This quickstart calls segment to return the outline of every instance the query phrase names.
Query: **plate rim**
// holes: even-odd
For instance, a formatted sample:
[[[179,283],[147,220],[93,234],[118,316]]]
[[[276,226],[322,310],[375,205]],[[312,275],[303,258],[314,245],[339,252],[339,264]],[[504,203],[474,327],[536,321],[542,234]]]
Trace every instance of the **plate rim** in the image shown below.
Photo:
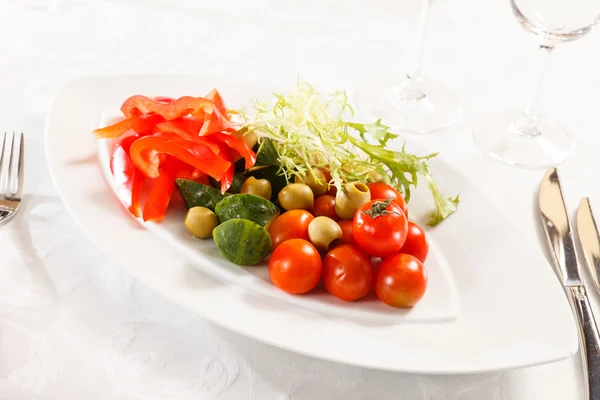
[[[168,292],[164,287],[157,287],[153,285],[149,277],[135,273],[132,268],[122,261],[125,257],[121,255],[117,258],[106,249],[107,243],[99,243],[98,233],[90,232],[88,227],[81,218],[77,209],[58,175],[60,157],[53,153],[51,143],[52,119],[56,112],[61,98],[70,86],[83,83],[96,81],[100,78],[113,80],[130,79],[142,79],[146,80],[170,78],[180,80],[186,77],[199,80],[220,79],[225,77],[208,76],[201,74],[157,74],[153,73],[145,74],[117,74],[107,73],[80,75],[65,82],[54,98],[52,105],[46,117],[45,126],[45,151],[50,174],[59,195],[67,211],[87,237],[104,253],[110,258],[116,261],[134,277],[175,303],[192,310],[212,322],[225,328],[254,339],[290,351],[308,356],[360,367],[401,372],[427,374],[460,374],[483,373],[550,363],[570,357],[577,351],[578,345],[574,325],[570,345],[565,345],[563,350],[550,356],[539,356],[518,362],[508,362],[475,366],[470,368],[464,366],[455,368],[428,366],[413,367],[400,362],[396,365],[387,364],[383,365],[373,362],[359,361],[355,359],[320,353],[316,351],[285,344],[278,340],[258,334],[248,329],[243,329],[231,321],[201,312],[198,308],[184,304],[172,292]],[[241,289],[228,287],[226,291],[235,296],[240,296]],[[109,213],[118,213],[122,214],[122,210],[110,210]],[[96,174],[103,176],[98,164]],[[251,85],[256,86],[261,84],[245,82]],[[569,310],[569,314],[573,322],[573,316]],[[307,316],[302,314],[300,321]],[[107,185],[104,189],[110,190]],[[163,240],[155,236],[159,241]]]

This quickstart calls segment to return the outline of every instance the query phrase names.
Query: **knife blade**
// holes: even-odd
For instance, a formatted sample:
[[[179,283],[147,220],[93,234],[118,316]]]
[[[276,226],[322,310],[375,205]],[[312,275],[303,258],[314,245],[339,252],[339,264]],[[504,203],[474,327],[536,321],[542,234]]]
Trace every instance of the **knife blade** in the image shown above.
[[[548,244],[550,248],[557,273],[568,296],[578,323],[581,355],[583,367],[586,397],[589,400],[600,400],[600,335],[586,291],[582,281],[567,210],[557,170],[553,167],[545,175],[540,185],[539,194],[539,206],[541,213],[541,217]]]
[[[547,238],[558,274],[561,279],[564,286],[577,286],[582,284],[577,259],[572,233],[557,170],[553,167],[546,174],[540,185],[539,194],[539,206],[541,213],[544,230]]]
[[[591,209],[590,203],[588,198],[584,198],[580,202],[577,212],[577,231],[579,240],[583,251],[585,263],[593,279],[594,284],[597,290],[600,291],[600,283],[599,279],[600,273],[600,239],[596,222]]]

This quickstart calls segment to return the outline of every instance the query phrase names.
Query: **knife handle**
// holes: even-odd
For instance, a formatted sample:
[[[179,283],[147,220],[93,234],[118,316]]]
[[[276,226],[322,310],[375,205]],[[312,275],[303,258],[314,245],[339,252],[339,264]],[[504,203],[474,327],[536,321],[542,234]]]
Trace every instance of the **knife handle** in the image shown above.
[[[570,292],[573,301],[579,324],[580,336],[580,350],[583,362],[585,384],[587,388],[588,400],[600,400],[600,335],[598,329],[586,291],[583,286],[572,286],[567,288]]]

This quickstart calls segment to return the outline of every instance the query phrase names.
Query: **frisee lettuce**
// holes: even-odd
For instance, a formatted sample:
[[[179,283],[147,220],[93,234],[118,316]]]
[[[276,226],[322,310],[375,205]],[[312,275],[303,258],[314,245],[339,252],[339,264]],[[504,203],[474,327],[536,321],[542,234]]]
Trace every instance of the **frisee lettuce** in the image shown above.
[[[279,154],[280,172],[291,182],[295,176],[305,178],[307,173],[312,173],[312,167],[328,168],[332,177],[331,184],[341,189],[343,182],[359,181],[370,182],[375,180],[374,175],[381,174],[385,180],[398,188],[408,202],[411,196],[411,187],[416,187],[419,175],[426,179],[434,201],[435,209],[430,216],[428,225],[435,226],[456,211],[460,197],[451,198],[444,196],[439,189],[429,170],[427,161],[436,156],[436,153],[420,157],[407,152],[405,146],[399,151],[387,149],[386,145],[398,136],[379,120],[370,124],[364,124],[348,121],[346,116],[354,116],[345,92],[340,91],[327,95],[320,93],[307,83],[299,82],[292,90],[284,94],[274,94],[274,98],[264,101],[254,100],[252,116],[245,108],[234,112],[240,117],[244,128],[262,138],[270,138]]]

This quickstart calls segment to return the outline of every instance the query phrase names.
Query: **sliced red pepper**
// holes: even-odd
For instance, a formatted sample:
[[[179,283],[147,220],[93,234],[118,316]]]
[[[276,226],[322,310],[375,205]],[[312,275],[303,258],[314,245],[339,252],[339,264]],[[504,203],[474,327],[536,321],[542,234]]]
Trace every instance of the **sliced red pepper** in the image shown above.
[[[94,135],[98,138],[116,138],[130,132],[134,132],[140,134],[145,134],[150,133],[157,124],[164,121],[164,118],[159,115],[150,115],[148,116],[138,116],[125,119],[114,124],[103,128],[97,129],[93,131]]]
[[[217,143],[223,143],[236,152],[245,159],[245,168],[249,169],[253,167],[256,161],[256,155],[252,149],[250,149],[244,141],[234,136],[222,133],[214,133],[205,137],[206,139],[213,140]]]
[[[160,96],[156,96],[158,97],[154,97],[154,100],[161,103],[168,104],[172,103],[175,99],[170,97]]]
[[[204,98],[198,97],[184,96],[177,99],[172,102],[167,104],[142,95],[136,95],[127,99],[121,107],[121,110],[126,117],[130,117],[151,114],[157,114],[161,116],[166,120],[174,120],[189,115],[199,118],[204,119],[207,114],[211,114],[214,109],[214,105],[212,101]]]
[[[210,114],[206,114],[205,121],[200,131],[200,135],[208,135],[213,133],[222,132],[235,132],[235,126],[226,118],[221,114],[219,110],[215,108],[215,110]]]
[[[170,121],[166,121],[156,125],[156,131],[164,132],[168,131],[176,133],[183,137],[190,136],[198,136],[201,129],[205,121],[191,118],[181,118],[174,120]]]
[[[160,154],[170,155],[182,161],[207,174],[215,179],[220,180],[231,165],[231,161],[214,152],[210,145],[200,140],[190,140],[179,137],[153,135],[140,138],[131,145],[130,156],[135,166],[141,170],[147,177],[154,178],[159,177]]]
[[[123,205],[130,213],[136,217],[140,217],[140,205],[141,195],[144,177],[140,171],[136,168],[131,159],[129,153],[130,147],[133,142],[139,138],[136,136],[125,137],[116,148],[110,160],[110,166],[116,190],[117,196]]]
[[[175,186],[175,180],[178,166],[174,159],[167,159],[164,164],[159,167],[159,176],[155,179],[143,209],[143,220],[148,221],[159,222],[163,220],[166,214]]]
[[[231,166],[227,170],[220,180],[220,188],[222,193],[225,193],[230,187],[233,181],[235,170],[235,163],[231,163]],[[220,154],[222,154],[226,157],[231,160],[233,156],[232,152],[229,148],[225,143],[217,143],[220,148]]]
[[[220,94],[217,90],[216,88],[210,91],[205,97],[213,102],[215,107],[220,113],[222,116],[228,120],[231,120],[224,102]]]

